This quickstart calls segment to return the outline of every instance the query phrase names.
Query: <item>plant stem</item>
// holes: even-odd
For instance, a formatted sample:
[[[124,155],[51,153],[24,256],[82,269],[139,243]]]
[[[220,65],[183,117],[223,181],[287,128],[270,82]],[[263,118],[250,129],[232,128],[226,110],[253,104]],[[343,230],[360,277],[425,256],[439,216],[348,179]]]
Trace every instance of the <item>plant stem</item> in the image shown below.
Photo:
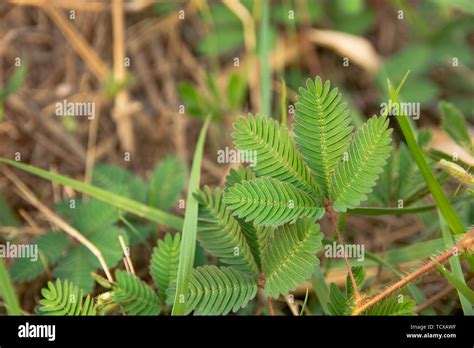
[[[354,315],[358,315],[382,300],[405,286],[411,282],[437,267],[434,261],[442,264],[447,261],[450,257],[467,249],[474,245],[474,227],[456,246],[446,251],[416,270],[394,284],[390,286],[380,293],[364,303],[363,305],[355,308],[352,314]]]
[[[336,231],[338,240],[340,245],[344,247],[344,241],[341,233],[340,233],[335,211],[332,208],[331,204],[327,202],[326,207],[326,211],[333,227]],[[344,252],[344,258],[346,266],[352,285],[354,289],[354,295],[357,308],[361,302],[361,296],[356,283],[347,255]]]

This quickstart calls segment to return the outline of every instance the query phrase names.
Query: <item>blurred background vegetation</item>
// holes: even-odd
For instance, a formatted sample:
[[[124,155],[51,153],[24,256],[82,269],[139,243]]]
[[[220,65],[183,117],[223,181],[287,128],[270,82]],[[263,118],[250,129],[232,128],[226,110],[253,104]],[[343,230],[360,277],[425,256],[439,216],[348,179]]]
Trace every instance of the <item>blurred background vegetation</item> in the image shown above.
[[[114,17],[111,1],[11,0],[0,3],[0,156],[55,171],[107,188],[162,209],[182,215],[184,210],[177,202],[183,197],[185,178],[202,120],[210,114],[213,119],[203,161],[201,184],[221,185],[231,165],[216,163],[216,150],[231,145],[230,135],[235,118],[248,112],[263,113],[276,119],[292,122],[296,92],[306,79],[319,75],[339,88],[350,107],[353,124],[358,125],[373,114],[380,114],[381,102],[388,100],[386,78],[398,83],[407,71],[412,71],[400,95],[403,100],[421,104],[421,117],[414,123],[420,130],[420,142],[449,157],[457,152],[466,169],[474,162],[472,155],[453,142],[441,128],[440,100],[447,100],[458,108],[466,118],[471,132],[474,119],[474,3],[470,0],[385,1],[371,0],[294,0],[160,1],[132,0],[123,2],[124,23]],[[416,216],[380,218],[349,218],[347,240],[365,244],[368,251],[379,252],[428,240],[441,235],[436,211]],[[0,179],[0,239],[27,242],[50,229],[48,222],[13,190],[9,181],[3,175]],[[78,209],[89,219],[95,210],[109,212],[103,226],[120,229],[135,247],[132,254],[139,273],[146,277],[146,265],[154,237],[167,230],[139,220],[131,221],[106,205],[100,208],[85,204]],[[88,219],[69,215],[65,209],[74,192],[20,172],[19,176],[46,203],[104,248],[111,244],[94,232],[98,226],[81,225]],[[92,278],[84,276],[99,267],[93,261],[78,270],[78,260],[86,260],[87,249],[72,246],[56,236],[38,243],[63,245],[67,259],[56,268],[54,275],[70,278],[89,291],[93,286]],[[383,194],[397,182],[408,198],[422,186],[415,166],[410,167],[408,151],[402,146],[397,152],[409,169],[388,178],[370,200],[370,204],[395,206],[396,202]],[[96,103],[95,119],[54,116],[55,104],[64,100]],[[45,270],[41,269],[29,274],[16,273],[24,308],[32,308],[36,294],[45,281],[29,282]],[[474,205],[465,200],[456,205],[465,225],[473,225]],[[446,286],[439,278],[429,276],[424,280],[427,294],[435,294]],[[455,298],[441,303],[438,311],[446,314],[455,312]],[[341,268],[331,273],[332,281],[343,283],[346,277]],[[118,245],[109,254],[111,264],[118,264],[121,252]],[[153,180],[169,183],[170,191],[153,189]],[[198,248],[197,264],[207,262],[205,253]],[[396,123],[391,119],[396,141],[402,138]],[[404,174],[413,178],[408,187],[403,187]],[[384,277],[375,271],[373,287]]]

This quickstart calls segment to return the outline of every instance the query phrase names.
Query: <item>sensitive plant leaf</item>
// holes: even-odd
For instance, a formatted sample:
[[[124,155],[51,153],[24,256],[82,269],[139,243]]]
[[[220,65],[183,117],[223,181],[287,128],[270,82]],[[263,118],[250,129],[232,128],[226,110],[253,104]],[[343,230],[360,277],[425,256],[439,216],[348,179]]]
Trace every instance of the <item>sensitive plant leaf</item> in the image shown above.
[[[320,189],[309,169],[303,161],[286,127],[279,125],[277,121],[267,117],[249,114],[247,118],[240,117],[238,122],[234,123],[234,128],[235,132],[232,135],[236,147],[240,150],[252,155],[255,161],[252,165],[259,176],[265,176],[275,178],[287,182],[308,193],[317,195]]]
[[[362,313],[360,315],[369,316],[411,316],[416,315],[415,311],[416,303],[415,301],[408,299],[404,295],[401,299],[399,296],[392,296],[387,298],[380,301]]]
[[[87,292],[92,292],[94,285],[94,281],[91,274],[99,269],[100,265],[97,259],[89,250],[84,247],[75,247],[65,257],[59,260],[57,265],[53,272],[54,278],[59,278],[65,281],[68,280],[75,284],[80,288]]]
[[[18,220],[5,199],[4,199],[2,195],[0,195],[0,226],[11,226],[15,227],[19,226],[19,224]]]
[[[257,294],[257,283],[255,279],[242,272],[229,267],[204,266],[193,269],[192,276],[189,285],[189,290],[186,300],[186,309],[185,314],[190,314],[193,310],[195,315],[225,315],[231,312],[235,312],[241,308],[245,307]],[[169,290],[168,299],[177,291],[172,286]]]
[[[290,290],[294,290],[297,285],[301,284],[310,277],[314,269],[319,263],[316,253],[321,247],[322,236],[319,226],[310,219],[300,219],[296,223],[284,225],[275,230],[262,256],[262,266],[266,279],[264,291],[265,296],[271,296],[276,299],[279,295],[286,295]]]
[[[101,164],[97,164],[94,168],[92,180],[92,184],[111,192],[127,197],[140,202],[145,202],[147,188],[145,182],[140,178],[136,176],[126,169],[110,165]]]
[[[90,295],[85,296],[84,290],[77,286],[72,282],[65,280],[57,279],[55,283],[49,281],[47,287],[42,289],[41,293],[43,298],[39,302],[37,309],[38,314],[53,316],[95,316],[97,312],[96,304]]]
[[[240,218],[245,218],[245,221],[253,221],[255,225],[280,225],[306,216],[317,220],[324,214],[324,210],[314,198],[303,191],[288,183],[284,182],[268,177],[264,177],[249,181],[245,181],[230,188],[224,193],[224,203]]]
[[[168,156],[157,165],[154,170],[150,182],[150,196],[149,201],[151,206],[155,207],[162,210],[167,211],[171,209],[179,197],[184,187],[187,169],[185,164],[182,160],[175,156]]]
[[[215,256],[220,257],[222,262],[226,264],[231,265],[236,269],[247,273],[254,274],[258,273],[258,266],[253,255],[252,250],[242,229],[236,218],[232,215],[232,211],[222,202],[222,192],[218,187],[212,193],[208,186],[205,186],[203,191],[199,191],[194,196],[199,203],[198,231],[197,237],[201,245]]]
[[[109,204],[94,199],[84,200],[75,203],[75,208],[70,208],[68,215],[72,216],[71,222],[74,227],[86,236],[97,231],[110,226],[117,222],[120,217],[119,209]]]
[[[71,245],[69,239],[65,234],[56,232],[48,232],[32,239],[29,245],[36,246],[38,251],[37,260],[34,260],[30,258],[16,258],[9,269],[11,278],[14,282],[25,282],[30,281],[40,275],[49,267],[55,264],[64,254]]]
[[[366,272],[364,267],[362,266],[357,266],[351,268],[358,290],[360,291],[363,286],[366,279]],[[346,297],[349,299],[353,298],[354,294],[354,288],[351,280],[349,275],[347,275],[346,280]]]
[[[178,233],[173,236],[167,232],[163,240],[158,240],[157,246],[154,248],[150,263],[150,274],[156,286],[160,298],[164,303],[166,300],[166,293],[171,283],[176,280],[178,270],[180,243],[180,234]]]
[[[238,167],[230,170],[229,173],[226,178],[225,184],[225,188],[227,189],[235,185],[235,184],[239,184],[243,181],[247,181],[255,179],[256,177],[255,173],[252,171],[250,167],[244,167],[240,166]]]
[[[323,84],[319,75],[314,81],[307,79],[306,88],[300,88],[296,105],[296,123],[294,124],[295,140],[307,164],[311,169],[325,196],[329,197],[332,187],[332,175],[338,162],[348,147],[352,133],[352,129],[346,108],[347,104],[340,101],[342,97],[337,88],[331,90],[329,80]]]
[[[333,316],[337,316],[350,315],[354,304],[352,300],[347,298],[337,286],[336,284],[332,283],[330,286],[330,291],[329,295],[328,308],[329,314]]]
[[[441,101],[439,105],[441,113],[442,119],[442,127],[455,142],[462,147],[473,153],[474,150],[472,140],[469,132],[467,123],[462,113],[452,104],[445,101]]]
[[[123,313],[129,315],[158,315],[161,311],[161,303],[156,293],[144,282],[135,275],[118,269],[115,273],[116,282],[113,287],[112,296],[112,302],[119,304]]]
[[[236,110],[241,107],[244,98],[246,93],[247,87],[246,82],[242,75],[235,73],[230,76],[227,87],[227,97],[228,105],[231,110]]]
[[[356,132],[355,137],[348,149],[348,158],[339,162],[332,178],[332,197],[334,210],[344,212],[359,205],[363,201],[367,199],[367,194],[370,193],[384,167],[392,149],[391,144],[391,134],[392,130],[388,128],[389,120],[385,117],[378,117],[374,116]]]

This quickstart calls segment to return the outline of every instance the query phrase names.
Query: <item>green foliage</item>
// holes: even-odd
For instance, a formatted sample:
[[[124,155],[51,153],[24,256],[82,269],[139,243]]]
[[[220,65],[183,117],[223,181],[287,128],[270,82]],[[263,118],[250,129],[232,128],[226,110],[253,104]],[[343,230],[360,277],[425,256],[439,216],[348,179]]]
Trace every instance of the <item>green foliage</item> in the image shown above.
[[[315,219],[319,219],[323,215],[324,211],[317,202],[316,199],[292,185],[269,177],[264,177],[249,181],[245,181],[230,188],[224,193],[224,203],[240,218],[245,218],[245,221],[253,221],[255,225],[279,225],[288,222],[294,221],[299,218],[307,216]]]
[[[222,201],[222,192],[218,187],[212,193],[210,188],[206,186],[203,191],[194,196],[199,203],[198,232],[197,237],[203,247],[216,256],[221,258],[222,262],[232,266],[237,269],[247,273],[254,274],[258,273],[258,266],[255,260],[250,247],[240,225],[230,210]]]
[[[27,75],[28,69],[28,64],[24,63],[20,67],[16,68],[14,72],[10,78],[6,83],[3,88],[0,89],[0,104],[4,102],[10,94],[16,91],[21,85],[24,81]],[[1,122],[1,117],[0,120]]]
[[[369,316],[398,316],[415,315],[415,308],[416,304],[415,301],[409,299],[405,299],[405,295],[402,300],[399,300],[398,296],[392,296],[378,302],[374,306],[370,307],[362,313],[362,315]]]
[[[129,171],[123,168],[104,164],[99,164],[94,167],[94,170],[92,180],[92,184],[111,192],[118,194],[121,196],[127,197],[139,202],[144,202],[146,195],[146,185],[141,178],[134,175]]]
[[[116,282],[113,287],[112,298],[113,302],[119,304],[123,313],[129,315],[158,315],[161,311],[161,306],[159,298],[153,290],[136,276],[130,273],[119,270],[115,271]]]
[[[371,316],[387,316],[410,315],[415,315],[414,309],[416,304],[415,301],[409,299],[404,295],[393,295],[383,299],[360,314],[360,315]],[[337,316],[341,316],[352,315],[352,312],[356,305],[354,297],[354,290],[349,275],[346,276],[346,291],[345,295],[333,282],[330,287],[330,296],[328,305],[330,315]],[[352,270],[356,284],[359,290],[362,288],[365,281],[366,275],[365,269],[362,266],[352,267]]]
[[[170,285],[176,278],[178,270],[180,243],[180,234],[178,233],[173,236],[167,232],[163,240],[159,240],[157,245],[154,249],[150,263],[150,274],[156,286],[160,298],[164,303],[166,300],[166,292]]]
[[[297,99],[295,125],[294,123],[295,140],[307,164],[311,169],[325,196],[330,196],[332,185],[332,175],[338,162],[348,147],[352,133],[352,129],[346,108],[346,103],[341,102],[342,97],[337,88],[331,90],[329,80],[323,84],[319,76],[314,81],[307,79],[306,89],[300,87]]]
[[[442,127],[455,142],[468,151],[474,153],[473,145],[471,137],[469,133],[468,127],[465,119],[461,112],[452,104],[445,101],[441,101],[440,104],[440,109],[442,117]]]
[[[39,301],[39,306],[37,310],[39,314],[61,316],[92,316],[96,315],[96,305],[89,295],[84,299],[85,294],[83,290],[78,288],[75,284],[66,280],[57,279],[56,283],[48,282],[48,288],[43,288],[41,292],[43,299]]]
[[[38,259],[34,261],[28,258],[17,258],[12,264],[9,271],[10,271],[11,279],[15,282],[25,282],[30,281],[40,275],[49,267],[55,264],[64,254],[70,246],[69,238],[64,233],[48,232],[35,238],[31,242],[32,245],[37,245],[38,251]]]
[[[64,281],[70,281],[75,284],[80,288],[88,292],[92,291],[94,285],[94,281],[91,275],[94,272],[100,267],[99,263],[96,258],[89,250],[84,247],[76,247],[69,252],[64,258],[60,259],[57,266],[53,271],[53,276],[56,278],[64,279]]]
[[[18,220],[10,207],[7,202],[1,194],[0,195],[0,226],[12,226],[16,227],[20,225],[19,224]]]
[[[248,167],[244,167],[240,166],[235,169],[231,169],[229,173],[226,178],[225,184],[225,188],[227,189],[235,185],[235,184],[239,184],[243,181],[249,181],[255,179],[256,177],[255,173]]]
[[[193,270],[191,279],[189,285],[189,291],[187,296],[184,300],[186,304],[186,314],[190,314],[193,310],[195,315],[225,315],[232,311],[235,312],[241,308],[246,306],[257,294],[257,287],[255,279],[250,277],[244,273],[229,267],[203,266]],[[170,291],[173,295],[177,289],[170,288]],[[173,297],[169,295],[168,298]]]
[[[356,132],[354,141],[350,145],[348,151],[348,160],[340,162],[337,167],[332,178],[332,194],[335,210],[344,212],[348,209],[358,206],[360,202],[367,199],[367,194],[371,192],[376,183],[378,176],[382,171],[391,150],[391,129],[388,129],[388,119],[385,117],[378,117],[374,116]]]
[[[262,264],[263,272],[266,277],[266,282],[264,292],[265,296],[270,296],[277,298],[280,294],[285,295],[291,290],[295,289],[297,285],[301,284],[310,277],[315,266],[319,265],[319,260],[315,257],[316,252],[321,248],[322,235],[319,228],[311,219],[301,219],[292,224],[287,224],[280,227],[274,232],[271,238],[268,242],[269,246],[264,251],[262,258]]]
[[[149,199],[150,205],[159,209],[166,211],[171,209],[180,195],[183,189],[187,170],[185,164],[178,157],[172,156],[168,156],[157,165],[154,170],[150,182],[150,195]]]
[[[243,151],[254,152],[257,160],[254,168],[258,175],[271,177],[292,184],[296,187],[308,193],[311,193],[318,190],[318,186],[309,169],[305,164],[297,150],[287,129],[284,125],[280,126],[275,120],[262,116],[254,116],[249,114],[247,118],[240,117],[237,123],[233,123],[235,131],[232,135],[235,145],[238,149]]]

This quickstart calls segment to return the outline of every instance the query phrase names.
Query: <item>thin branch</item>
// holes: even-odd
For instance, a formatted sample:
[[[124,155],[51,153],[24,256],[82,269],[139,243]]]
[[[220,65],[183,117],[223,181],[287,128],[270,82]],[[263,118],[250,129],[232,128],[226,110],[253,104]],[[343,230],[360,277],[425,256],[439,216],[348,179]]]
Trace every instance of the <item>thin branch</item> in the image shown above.
[[[474,244],[474,228],[472,228],[470,232],[458,243],[452,248],[439,255],[431,260],[396,283],[390,286],[380,293],[367,301],[362,305],[355,308],[352,314],[357,315],[363,312],[377,303],[405,286],[420,277],[432,270],[436,267],[435,261],[441,264],[445,263],[450,257],[471,248]]]
[[[358,288],[346,253],[344,253],[344,258],[346,266],[352,285],[354,289],[354,296],[357,308],[361,305],[361,296]],[[343,246],[345,245],[342,235],[339,230],[338,224],[336,218],[336,214],[332,208],[331,204],[329,202],[326,206],[326,211],[333,227],[336,231],[338,240],[340,245]]]

